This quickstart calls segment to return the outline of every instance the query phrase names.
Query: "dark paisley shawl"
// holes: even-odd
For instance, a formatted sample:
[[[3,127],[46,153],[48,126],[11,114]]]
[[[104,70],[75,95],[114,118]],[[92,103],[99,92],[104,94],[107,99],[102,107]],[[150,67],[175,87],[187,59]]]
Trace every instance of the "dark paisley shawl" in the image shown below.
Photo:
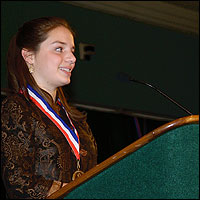
[[[71,181],[72,175],[76,169],[76,159],[66,139],[60,131],[50,119],[34,104],[26,100],[22,94],[15,94],[8,97],[2,102],[1,113],[1,128],[2,132],[1,139],[1,168],[2,178],[9,198],[45,198],[54,180],[67,183]],[[81,156],[81,170],[86,172],[97,164],[97,145],[87,122],[79,123],[72,121],[78,131],[81,147],[80,145],[81,152],[85,152]],[[64,115],[62,111],[62,115],[67,124],[69,125],[66,115]]]

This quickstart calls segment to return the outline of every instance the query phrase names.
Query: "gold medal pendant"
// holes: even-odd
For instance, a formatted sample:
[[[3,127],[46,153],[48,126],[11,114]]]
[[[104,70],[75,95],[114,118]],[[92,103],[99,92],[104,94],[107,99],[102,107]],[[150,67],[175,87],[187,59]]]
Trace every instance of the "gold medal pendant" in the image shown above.
[[[79,170],[78,170],[74,172],[72,178],[72,180],[74,180],[79,177],[83,174],[85,173]]]
[[[74,172],[72,176],[72,180],[74,180],[79,177],[83,174],[85,173],[81,171],[80,168],[80,160],[77,160],[77,171]]]

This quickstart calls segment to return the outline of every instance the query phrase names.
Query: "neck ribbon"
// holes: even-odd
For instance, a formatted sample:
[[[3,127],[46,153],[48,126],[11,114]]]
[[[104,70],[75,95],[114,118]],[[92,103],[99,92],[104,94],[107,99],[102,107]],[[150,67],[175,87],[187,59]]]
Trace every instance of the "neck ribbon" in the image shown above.
[[[71,129],[61,118],[51,107],[33,88],[29,85],[27,87],[30,98],[37,107],[54,123],[63,134],[67,140],[73,151],[77,159],[80,160],[80,156],[79,152],[80,144],[78,133],[69,116],[66,110],[59,100],[59,102],[64,110],[65,110],[67,116],[74,130]]]

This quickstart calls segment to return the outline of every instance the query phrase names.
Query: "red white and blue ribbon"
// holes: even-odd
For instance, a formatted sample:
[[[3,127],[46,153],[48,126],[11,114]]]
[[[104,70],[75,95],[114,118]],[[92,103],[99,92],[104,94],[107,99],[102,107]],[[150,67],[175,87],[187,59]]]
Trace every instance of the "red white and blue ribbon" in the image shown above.
[[[64,109],[70,122],[74,129],[73,131],[61,118],[51,107],[29,84],[27,87],[30,98],[40,109],[41,111],[49,117],[49,119],[53,121],[54,123],[64,135],[72,149],[77,159],[80,160],[80,156],[79,151],[80,146],[78,133],[69,116],[65,109]],[[63,105],[62,107],[64,108]]]

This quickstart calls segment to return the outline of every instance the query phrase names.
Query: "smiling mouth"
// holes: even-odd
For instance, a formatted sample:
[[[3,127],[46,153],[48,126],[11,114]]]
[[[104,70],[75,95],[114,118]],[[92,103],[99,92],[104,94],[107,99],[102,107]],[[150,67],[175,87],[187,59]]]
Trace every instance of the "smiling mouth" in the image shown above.
[[[71,69],[60,67],[59,69],[63,71],[70,72],[73,70]]]

